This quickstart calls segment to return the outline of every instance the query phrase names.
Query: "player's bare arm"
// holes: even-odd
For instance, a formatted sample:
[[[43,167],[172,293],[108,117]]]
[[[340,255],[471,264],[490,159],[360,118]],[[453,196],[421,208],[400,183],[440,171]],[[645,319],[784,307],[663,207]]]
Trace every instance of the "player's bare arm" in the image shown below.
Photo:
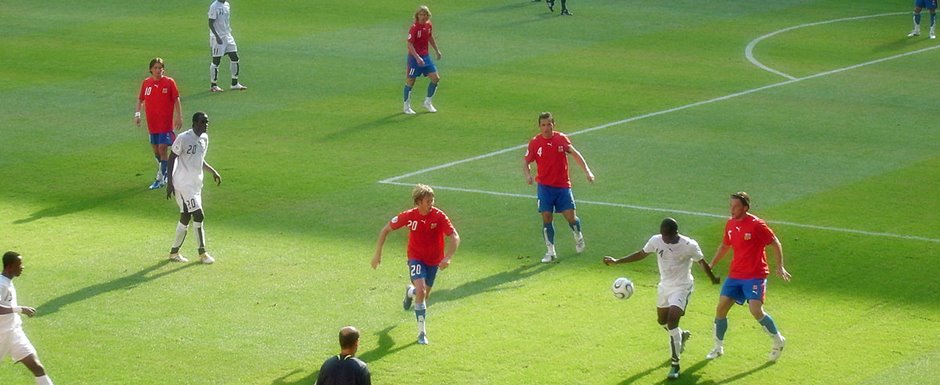
[[[203,168],[204,170],[209,172],[213,175],[213,179],[217,184],[217,186],[221,184],[222,179],[219,173],[210,165],[205,161],[203,163]]]
[[[719,284],[720,282],[720,278],[714,275],[714,274],[711,268],[707,262],[703,259],[698,261],[700,262],[699,263],[702,267],[705,273],[709,279],[713,284]]]
[[[709,264],[710,269],[714,269],[717,264],[723,259],[732,246],[721,243],[719,247],[716,251],[715,256]]]
[[[530,186],[533,182],[533,178],[531,174],[531,171],[530,166],[531,162],[528,162],[524,157],[523,160],[523,170],[527,185],[528,183]]]
[[[371,266],[374,270],[381,264],[382,254],[382,250],[387,237],[390,232],[393,231],[387,222],[384,227],[380,230],[378,238],[377,243],[376,251],[373,258],[371,262]]]
[[[782,245],[777,237],[775,235],[773,242],[771,243],[771,247],[774,252],[775,257],[776,261],[776,274],[786,281],[789,282],[791,278],[790,273],[785,269],[783,256]]]
[[[167,180],[166,189],[167,187],[166,197],[168,201],[175,192],[173,181],[173,171],[177,154],[170,150],[167,165]]]
[[[144,101],[140,100],[137,104],[134,117],[135,126],[140,127],[141,121],[141,115],[142,107],[144,103]]]
[[[413,44],[409,41],[408,40],[407,45],[408,51],[411,56],[415,58],[418,65],[422,67],[426,65],[423,59],[419,54],[418,56],[416,49],[415,49]]]
[[[450,235],[445,238],[446,244],[444,254],[444,258],[439,265],[440,269],[442,270],[446,269],[449,265],[453,256],[458,248],[460,243],[460,239],[459,235],[455,230],[453,234]]]
[[[595,177],[580,152],[575,149],[574,146],[569,146],[568,153],[572,155],[577,164],[581,167],[585,174],[587,179],[590,183],[594,183]]]
[[[442,56],[442,54],[440,50],[439,50],[437,46],[434,38],[433,35],[429,37],[429,43],[431,47],[435,50],[437,60],[441,60]]]
[[[178,131],[182,128],[183,124],[182,119],[182,115],[181,102],[179,97],[177,97],[174,104],[174,130]],[[137,119],[139,124],[139,116]]]
[[[621,258],[614,258],[610,256],[605,256],[602,261],[608,266],[616,264],[630,263],[631,262],[639,261],[647,257],[651,253],[647,253],[642,250],[639,250],[629,255]]]
[[[26,306],[18,306],[18,311],[12,308],[0,306],[0,315],[5,314],[21,313],[26,315],[32,317],[36,312],[35,308],[30,307]]]

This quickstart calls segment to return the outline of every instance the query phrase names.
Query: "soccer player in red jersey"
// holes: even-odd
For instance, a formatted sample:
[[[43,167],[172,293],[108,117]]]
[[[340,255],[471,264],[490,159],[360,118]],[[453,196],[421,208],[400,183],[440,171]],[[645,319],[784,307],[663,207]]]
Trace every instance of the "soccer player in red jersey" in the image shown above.
[[[414,187],[412,195],[415,207],[405,211],[392,218],[380,231],[376,251],[371,263],[373,269],[377,268],[382,258],[382,250],[388,234],[392,231],[406,226],[409,230],[407,253],[410,278],[412,283],[406,290],[403,306],[407,311],[411,306],[413,296],[414,308],[418,329],[418,344],[428,344],[425,322],[426,318],[427,299],[434,284],[438,269],[443,270],[447,268],[460,243],[459,235],[446,214],[441,210],[434,206],[434,191],[430,186],[419,184]]]
[[[151,60],[149,68],[151,75],[144,80],[140,90],[134,118],[135,123],[139,128],[141,120],[141,108],[145,105],[148,130],[153,152],[158,164],[156,179],[149,188],[156,189],[163,187],[166,183],[167,174],[168,146],[172,145],[175,138],[174,130],[182,128],[182,114],[178,88],[174,79],[165,75],[164,59],[158,57]]]
[[[734,250],[728,276],[722,288],[716,311],[715,328],[715,346],[705,358],[713,359],[723,355],[723,342],[728,326],[727,314],[734,303],[742,304],[746,302],[752,315],[770,335],[773,340],[772,350],[769,356],[769,361],[776,361],[780,356],[785,344],[785,339],[778,330],[774,320],[763,309],[769,270],[765,249],[769,244],[774,252],[776,263],[776,273],[787,282],[792,277],[785,268],[781,243],[774,233],[763,220],[749,213],[750,197],[746,192],[738,192],[731,195],[730,200],[731,217],[726,224],[723,240],[710,264],[712,270],[730,249]]]
[[[417,76],[427,76],[430,80],[423,106],[426,110],[433,113],[437,111],[432,104],[432,99],[440,80],[436,67],[429,54],[429,44],[435,51],[437,60],[441,59],[442,55],[436,44],[432,32],[431,14],[427,6],[423,5],[416,10],[414,17],[415,21],[409,31],[407,41],[408,57],[407,55],[406,82],[403,93],[404,101],[403,113],[408,114],[415,114],[415,111],[411,108],[410,97]]]
[[[540,133],[531,139],[523,160],[523,169],[527,184],[531,185],[533,181],[529,165],[535,161],[537,168],[537,187],[538,209],[543,219],[543,236],[548,250],[541,262],[548,263],[556,258],[554,243],[555,230],[553,224],[554,213],[559,212],[564,216],[573,232],[577,253],[584,251],[585,244],[581,230],[581,221],[576,215],[575,206],[568,169],[568,155],[572,155],[577,164],[582,168],[589,182],[593,183],[595,178],[582,155],[574,148],[566,135],[554,130],[555,122],[551,112],[542,112],[538,118]]]

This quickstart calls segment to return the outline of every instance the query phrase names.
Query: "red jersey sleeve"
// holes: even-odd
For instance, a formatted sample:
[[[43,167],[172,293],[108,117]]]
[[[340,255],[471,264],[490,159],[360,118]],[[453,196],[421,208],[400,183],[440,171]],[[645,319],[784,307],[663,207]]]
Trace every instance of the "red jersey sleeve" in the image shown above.
[[[142,82],[138,98],[139,101],[143,101],[145,97],[145,91],[147,87],[147,85],[149,77]]]
[[[388,223],[392,230],[396,230],[406,225],[409,218],[408,216],[409,211],[402,212],[392,218]]]
[[[174,79],[170,78],[169,77],[170,82],[169,83],[169,91],[172,103],[175,104],[176,99],[179,98],[179,92],[176,84]]]
[[[774,237],[775,239],[775,234],[771,228],[767,225],[765,221],[761,219],[757,219],[755,225],[755,233],[757,233],[758,237],[762,244],[766,246],[773,242]]]

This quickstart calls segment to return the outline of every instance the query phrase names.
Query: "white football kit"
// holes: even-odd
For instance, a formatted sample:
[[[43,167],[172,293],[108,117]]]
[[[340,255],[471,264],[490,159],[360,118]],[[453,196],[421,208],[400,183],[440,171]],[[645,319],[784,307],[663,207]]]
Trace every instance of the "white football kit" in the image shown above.
[[[218,1],[213,1],[209,8],[208,14],[208,18],[213,20],[213,27],[218,34],[222,41],[221,45],[216,41],[215,36],[210,29],[209,34],[210,47],[213,57],[220,57],[229,52],[237,52],[237,46],[231,30],[230,21],[230,4],[227,2],[221,3]]]
[[[21,326],[22,322],[20,315],[16,313],[0,315],[0,360],[9,355],[15,363],[37,352],[26,336]],[[5,276],[0,275],[0,306],[11,309],[17,306],[16,291],[11,280]]]
[[[644,252],[656,254],[661,278],[658,288],[658,296],[657,307],[664,308],[675,306],[685,309],[694,286],[691,270],[692,263],[703,259],[704,256],[697,242],[690,238],[680,234],[678,243],[673,244],[665,243],[660,234],[653,235],[643,248]]]
[[[181,213],[193,212],[202,209],[201,194],[204,175],[203,166],[209,142],[207,133],[197,136],[194,131],[190,129],[180,134],[173,143],[171,150],[177,156],[173,168],[172,180],[176,198]]]

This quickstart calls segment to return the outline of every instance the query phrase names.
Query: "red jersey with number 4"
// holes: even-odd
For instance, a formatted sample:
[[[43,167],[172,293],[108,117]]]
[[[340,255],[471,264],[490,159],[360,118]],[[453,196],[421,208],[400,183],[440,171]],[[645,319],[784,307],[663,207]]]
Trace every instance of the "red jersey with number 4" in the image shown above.
[[[173,131],[173,110],[179,94],[175,81],[170,77],[164,76],[159,80],[155,80],[151,77],[147,77],[143,82],[139,96],[139,101],[144,101],[148,131],[152,134],[164,133]]]
[[[570,188],[571,184],[569,176],[568,163],[568,151],[571,146],[571,141],[565,134],[558,132],[553,132],[552,138],[545,139],[540,133],[530,140],[525,156],[526,163],[536,162],[537,170],[536,182],[543,185],[559,188]]]
[[[775,234],[762,219],[749,213],[741,220],[729,219],[726,224],[723,244],[733,247],[733,258],[731,262],[728,277],[736,279],[764,279],[769,275],[769,269],[766,259],[766,246],[774,241]]]
[[[428,215],[421,215],[416,207],[401,213],[390,220],[389,225],[394,230],[406,226],[409,230],[409,238],[407,250],[408,259],[420,261],[429,266],[438,266],[444,257],[445,237],[453,234],[455,230],[446,214],[436,207],[432,207]]]
[[[432,25],[430,21],[422,24],[416,23],[413,24],[410,29],[407,41],[413,45],[416,52],[419,56],[425,56],[429,54],[428,45],[429,47],[429,42],[432,32]]]

